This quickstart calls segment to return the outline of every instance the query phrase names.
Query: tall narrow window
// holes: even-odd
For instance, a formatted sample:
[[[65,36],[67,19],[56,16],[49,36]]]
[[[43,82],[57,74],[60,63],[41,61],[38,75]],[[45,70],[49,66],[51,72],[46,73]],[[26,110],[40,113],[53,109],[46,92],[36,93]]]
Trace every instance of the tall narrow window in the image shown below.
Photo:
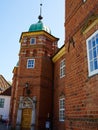
[[[98,30],[86,40],[87,48],[88,63],[88,66],[89,76],[91,76],[98,73]]]
[[[28,59],[27,62],[27,68],[34,68],[35,63],[35,59]]]
[[[60,78],[64,77],[65,75],[65,59],[61,61],[60,66]]]
[[[0,108],[4,108],[4,103],[5,99],[4,98],[0,98]]]
[[[64,121],[65,119],[65,98],[60,98],[59,101],[59,121]]]

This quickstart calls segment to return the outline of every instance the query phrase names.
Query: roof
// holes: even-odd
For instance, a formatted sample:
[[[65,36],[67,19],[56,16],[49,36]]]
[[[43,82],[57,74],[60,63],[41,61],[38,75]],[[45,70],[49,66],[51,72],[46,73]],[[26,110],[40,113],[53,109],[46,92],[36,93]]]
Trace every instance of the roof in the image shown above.
[[[33,24],[32,23],[29,29],[29,32],[33,32],[43,30],[51,34],[51,31],[49,27],[45,26],[41,20],[40,19],[37,23]]]
[[[1,74],[0,77],[0,96],[2,92],[3,95],[4,91],[7,95],[9,92],[8,92],[11,88],[11,86],[5,79]]]
[[[54,63],[62,56],[66,53],[66,49],[64,44],[59,50],[58,48],[58,50],[52,58],[52,60]]]
[[[7,96],[11,96],[11,89],[12,87],[11,86],[8,88],[0,94],[1,95]]]

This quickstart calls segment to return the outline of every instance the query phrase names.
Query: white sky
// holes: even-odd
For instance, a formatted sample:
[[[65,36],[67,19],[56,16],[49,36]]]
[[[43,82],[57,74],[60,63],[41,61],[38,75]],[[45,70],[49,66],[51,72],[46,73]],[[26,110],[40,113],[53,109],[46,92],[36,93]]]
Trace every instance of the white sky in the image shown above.
[[[0,64],[0,74],[3,75],[6,80],[11,81],[12,79],[13,73],[12,73],[14,66],[16,66],[18,60],[18,56],[20,45],[19,40],[22,32],[27,32],[31,24],[39,22],[38,21],[38,19],[40,7],[40,0],[2,0],[0,3],[0,46]],[[60,38],[58,46],[61,47],[64,43],[64,30],[65,6],[65,0],[42,0],[42,5],[43,3],[42,10],[43,22],[46,26],[50,27],[53,36]]]

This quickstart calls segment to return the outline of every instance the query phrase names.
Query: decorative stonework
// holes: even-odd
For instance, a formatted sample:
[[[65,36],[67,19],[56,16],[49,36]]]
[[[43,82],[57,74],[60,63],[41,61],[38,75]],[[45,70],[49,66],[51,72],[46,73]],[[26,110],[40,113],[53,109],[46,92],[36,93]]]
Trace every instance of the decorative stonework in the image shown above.
[[[22,112],[25,108],[30,109],[28,108],[32,109],[32,113],[31,124],[32,126],[32,124],[35,125],[35,121],[36,117],[35,119],[36,113],[35,114],[36,110],[36,106],[35,108],[36,104],[36,101],[37,103],[36,98],[36,97],[31,98],[29,97],[20,97],[19,106],[17,113],[17,119],[16,123],[17,125],[21,125],[22,119]]]
[[[33,108],[33,100],[31,98],[27,97],[25,97],[24,99],[23,97],[22,104],[22,108]]]

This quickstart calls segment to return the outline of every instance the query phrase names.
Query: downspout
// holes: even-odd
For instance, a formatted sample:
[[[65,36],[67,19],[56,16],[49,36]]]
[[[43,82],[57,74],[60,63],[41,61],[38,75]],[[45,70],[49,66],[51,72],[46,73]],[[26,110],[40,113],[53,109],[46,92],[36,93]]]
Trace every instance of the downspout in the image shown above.
[[[53,72],[52,70],[53,73],[52,74],[53,78],[52,83],[52,116],[51,119],[52,117],[51,122],[51,130],[53,130],[53,124],[54,112],[54,64],[52,60],[52,66]]]

